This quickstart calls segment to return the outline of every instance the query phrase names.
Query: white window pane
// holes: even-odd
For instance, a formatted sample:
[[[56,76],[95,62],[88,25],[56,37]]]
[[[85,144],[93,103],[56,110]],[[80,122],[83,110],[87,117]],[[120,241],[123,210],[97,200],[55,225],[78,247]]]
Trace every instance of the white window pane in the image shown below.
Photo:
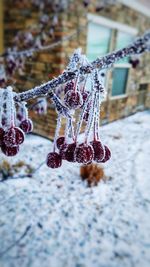
[[[87,44],[87,56],[90,61],[92,61],[96,59],[98,57],[104,55],[109,52],[109,47],[111,35],[111,29],[107,28],[95,23],[89,23],[88,27]]]

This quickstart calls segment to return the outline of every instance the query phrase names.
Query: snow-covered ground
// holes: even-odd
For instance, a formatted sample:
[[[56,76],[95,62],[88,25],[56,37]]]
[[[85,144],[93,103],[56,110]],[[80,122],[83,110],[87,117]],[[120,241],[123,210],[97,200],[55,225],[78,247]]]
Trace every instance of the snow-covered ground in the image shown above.
[[[104,267],[149,267],[150,261],[150,157],[150,111],[145,111],[124,119],[105,126],[101,127],[101,136],[105,143],[111,148],[112,154],[112,158],[104,167],[108,180],[104,182],[100,182],[98,187],[88,188],[85,182],[81,181],[79,174],[79,166],[76,164],[63,163],[63,167],[54,170],[48,169],[44,164],[39,170],[33,178],[29,178],[10,180],[0,183],[0,267]],[[40,137],[31,135],[27,137],[24,145],[22,145],[21,151],[17,157],[9,159],[11,162],[23,159],[35,166],[41,163],[51,149],[51,142]],[[1,155],[1,160],[6,157]]]

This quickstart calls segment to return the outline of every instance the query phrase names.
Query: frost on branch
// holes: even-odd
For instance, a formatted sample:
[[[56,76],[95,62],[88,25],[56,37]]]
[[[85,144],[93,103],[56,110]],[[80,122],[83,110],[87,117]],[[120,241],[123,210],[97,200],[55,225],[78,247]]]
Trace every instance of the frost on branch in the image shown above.
[[[58,116],[53,151],[48,154],[47,159],[47,167],[56,168],[60,167],[63,161],[76,162],[83,164],[88,164],[92,162],[103,163],[109,160],[111,156],[111,153],[107,145],[103,144],[99,132],[100,108],[102,102],[106,96],[106,91],[103,82],[103,73],[99,74],[98,69],[101,70],[112,67],[115,62],[127,56],[137,56],[142,53],[150,50],[149,39],[150,41],[150,33],[146,33],[144,36],[137,39],[131,45],[100,58],[98,58],[90,64],[84,54],[83,56],[80,49],[76,50],[70,60],[69,64],[61,75],[45,83],[25,92],[14,94],[11,88],[2,89],[0,97],[1,105],[0,115],[1,121],[0,141],[2,152],[9,156],[15,155],[19,150],[19,145],[24,141],[24,133],[27,133],[32,130],[32,123],[28,116],[25,101],[39,97],[46,97],[51,99],[55,105]],[[59,136],[62,116],[66,123],[65,130],[63,136]],[[81,129],[84,129],[84,139],[81,143],[78,139]],[[87,82],[90,79],[91,83],[91,88]],[[18,107],[16,110],[16,104]]]

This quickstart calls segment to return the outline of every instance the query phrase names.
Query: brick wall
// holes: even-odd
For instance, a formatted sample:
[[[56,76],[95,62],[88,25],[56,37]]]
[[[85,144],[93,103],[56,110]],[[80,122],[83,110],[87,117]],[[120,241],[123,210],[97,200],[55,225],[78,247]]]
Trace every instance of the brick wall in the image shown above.
[[[69,9],[59,15],[59,22],[55,32],[56,40],[70,34],[81,25],[83,28],[72,41],[63,42],[60,46],[50,51],[41,52],[34,55],[33,59],[26,62],[26,68],[25,75],[21,77],[17,76],[16,90],[19,91],[29,89],[48,80],[48,75],[55,76],[61,73],[67,63],[69,57],[76,48],[80,46],[86,53],[87,24],[88,26],[87,13],[80,0],[76,0],[71,3]],[[131,114],[145,107],[150,107],[149,85],[145,90],[139,90],[140,84],[150,84],[149,73],[149,69],[150,55],[146,54],[141,56],[141,63],[137,70],[130,70],[129,89],[127,96],[112,99],[110,95],[108,96],[107,101],[104,102],[101,109],[102,122],[109,122]],[[33,24],[37,23],[39,15],[39,11],[29,4],[30,1],[25,1],[27,2],[25,7],[20,4],[16,6],[13,0],[8,0],[4,2],[4,37],[5,42],[4,43],[5,47],[11,46],[13,38],[18,31],[26,28]],[[150,24],[149,19],[143,15],[120,4],[116,6],[106,8],[98,13],[95,12],[94,5],[95,0],[91,6],[89,12],[98,15],[138,28],[139,34],[143,33],[145,30],[150,28]],[[48,112],[47,116],[37,116],[32,111],[31,116],[34,121],[34,132],[51,137],[53,136],[56,122],[56,115],[55,111],[52,107]],[[107,89],[111,92],[111,88],[112,80],[110,71],[110,81]],[[129,90],[136,83],[136,90]]]

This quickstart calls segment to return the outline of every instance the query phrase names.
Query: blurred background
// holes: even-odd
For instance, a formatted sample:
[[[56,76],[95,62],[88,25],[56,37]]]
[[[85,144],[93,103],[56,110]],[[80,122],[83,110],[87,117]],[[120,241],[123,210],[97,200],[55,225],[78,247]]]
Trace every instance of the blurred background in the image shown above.
[[[26,57],[23,63],[20,61],[17,71],[9,71],[8,75],[10,79],[10,83],[14,85],[16,91],[21,91],[29,89],[56,76],[62,72],[65,68],[71,55],[76,48],[81,47],[83,51],[91,61],[112,51],[126,46],[132,42],[136,37],[141,35],[150,28],[150,2],[145,0],[128,1],[118,0],[111,0],[99,1],[94,0],[76,1],[68,0],[54,1],[46,0],[42,1],[36,0],[24,1],[0,0],[0,52],[1,54],[9,48],[20,51],[25,50],[30,51],[31,48],[39,48],[39,52],[34,52],[31,57]],[[149,71],[150,55],[146,53],[139,57],[128,58],[121,60],[114,65],[113,69],[102,72],[104,81],[108,94],[107,100],[103,103],[101,111],[101,123],[107,123],[127,116],[150,107],[150,80]],[[48,110],[48,115],[37,116],[33,111],[30,115],[34,121],[34,132],[46,136],[53,138],[56,124],[56,114],[52,104]],[[54,48],[50,47],[49,49],[42,51],[40,46],[46,46],[51,44],[57,44]],[[12,59],[5,59],[5,66],[15,64]],[[24,65],[22,72],[21,65]],[[48,129],[51,124],[51,130]],[[66,36],[69,40],[65,40]],[[0,61],[3,62],[3,57]]]

